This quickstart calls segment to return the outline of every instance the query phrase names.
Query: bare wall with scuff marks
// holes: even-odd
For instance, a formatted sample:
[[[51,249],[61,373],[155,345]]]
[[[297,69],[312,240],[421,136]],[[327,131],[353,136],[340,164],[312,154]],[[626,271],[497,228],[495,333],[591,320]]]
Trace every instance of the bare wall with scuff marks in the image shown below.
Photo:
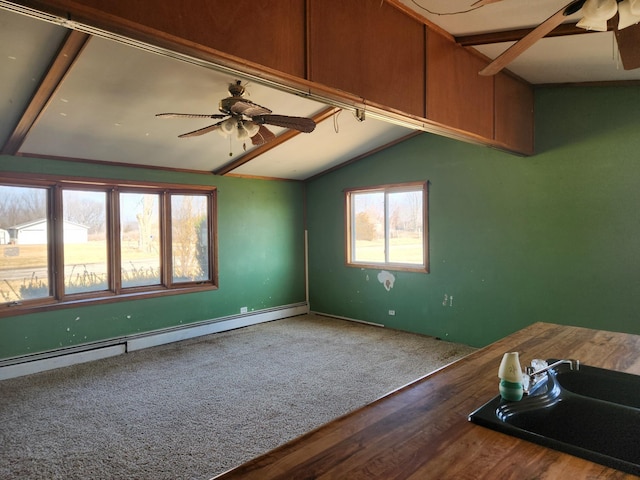
[[[640,334],[640,277],[640,187],[640,134],[640,87],[555,87],[536,90],[536,156],[521,157],[428,134],[424,134],[308,183],[308,206],[310,301],[312,310],[382,324],[395,328],[423,333],[480,347],[534,322],[543,321]],[[375,278],[381,270],[346,267],[344,252],[345,239],[343,189],[419,180],[429,180],[430,274],[396,271],[393,288],[386,291]]]
[[[43,172],[59,175],[151,181],[170,183],[212,185],[218,187],[218,237],[219,289],[211,291],[72,308],[0,318],[0,359],[56,350],[167,328],[239,314],[244,306],[250,312],[298,303],[305,301],[304,250],[304,220],[303,185],[295,182],[271,181],[196,174],[26,158],[17,163],[14,157],[0,156],[0,171]]]

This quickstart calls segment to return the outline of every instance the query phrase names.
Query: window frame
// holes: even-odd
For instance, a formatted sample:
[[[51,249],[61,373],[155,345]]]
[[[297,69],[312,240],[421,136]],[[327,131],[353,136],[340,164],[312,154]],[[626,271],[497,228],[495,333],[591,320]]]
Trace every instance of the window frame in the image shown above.
[[[99,180],[88,178],[64,178],[53,175],[12,174],[4,175],[0,185],[29,188],[45,188],[47,192],[48,278],[50,289],[49,296],[31,299],[0,303],[0,318],[10,316],[88,304],[100,304],[140,298],[146,298],[213,290],[218,289],[217,206],[217,186],[190,185],[133,181]],[[106,216],[105,220],[107,251],[107,290],[65,294],[64,276],[63,209],[63,190],[97,191],[106,193]],[[134,193],[157,194],[158,198],[160,241],[159,264],[160,270],[160,284],[122,287],[121,247],[120,193]],[[205,195],[207,203],[208,280],[174,282],[172,276],[171,251],[171,195]]]
[[[400,271],[408,271],[424,273],[429,273],[429,239],[428,216],[428,181],[386,184],[374,186],[349,188],[344,190],[345,220],[345,264],[349,267],[381,269]],[[352,198],[354,194],[379,193],[384,194],[384,240],[385,258],[387,258],[389,235],[389,212],[387,202],[388,194],[397,192],[422,190],[422,210],[423,232],[422,239],[423,261],[421,265],[387,261],[381,262],[374,262],[370,261],[360,262],[354,260],[355,238],[354,234],[355,228],[355,212]]]

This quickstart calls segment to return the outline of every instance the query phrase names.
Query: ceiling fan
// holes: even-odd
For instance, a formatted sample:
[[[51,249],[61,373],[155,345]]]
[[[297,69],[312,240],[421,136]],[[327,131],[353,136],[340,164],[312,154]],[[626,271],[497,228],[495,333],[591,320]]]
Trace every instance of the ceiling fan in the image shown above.
[[[236,139],[243,140],[250,137],[253,145],[261,145],[276,137],[265,125],[272,125],[295,130],[306,133],[310,133],[315,129],[316,123],[312,118],[280,115],[274,115],[271,110],[254,103],[244,98],[245,88],[238,79],[235,83],[229,84],[229,92],[231,96],[221,100],[219,104],[219,110],[222,114],[202,114],[162,113],[156,114],[157,117],[166,118],[202,118],[221,119],[220,121],[212,125],[179,135],[179,138],[194,137],[217,130],[223,136],[235,135]]]
[[[608,22],[613,19],[613,30],[615,34],[621,59],[625,70],[640,68],[640,14],[640,0],[573,0],[553,15],[539,25],[495,59],[481,71],[479,75],[495,75],[535,43],[563,23],[565,17],[581,11],[583,18],[575,25],[587,30],[598,31],[607,31],[609,27]],[[472,5],[477,7],[499,2],[503,0],[478,0]],[[615,23],[616,14],[618,19]]]

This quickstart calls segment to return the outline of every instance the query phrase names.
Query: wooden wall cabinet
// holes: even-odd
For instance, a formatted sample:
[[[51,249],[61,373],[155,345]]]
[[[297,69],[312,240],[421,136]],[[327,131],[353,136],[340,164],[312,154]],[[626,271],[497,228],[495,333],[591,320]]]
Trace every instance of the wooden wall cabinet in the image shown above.
[[[328,2],[324,0],[309,0],[309,22],[309,80],[350,93],[369,101],[420,117],[425,117],[424,77],[425,65],[424,25],[385,2],[381,4],[380,0],[342,0],[338,2]]]
[[[527,155],[534,154],[534,94],[531,86],[505,73],[500,73],[495,76],[495,140],[509,149]]]
[[[178,2],[160,2],[152,0],[13,0],[28,7],[220,64],[252,75],[265,76],[272,81],[304,89],[315,89],[360,108],[371,105],[419,128],[524,154],[533,154],[533,92],[530,85],[504,73],[491,77],[482,77],[477,73],[487,64],[483,58],[458,45],[444,33],[397,0],[345,0],[330,2],[326,0],[182,0]]]
[[[436,32],[427,29],[427,63],[426,110],[428,119],[450,127],[479,135],[484,138],[492,139],[494,135],[494,82],[493,77],[479,76],[478,72],[485,66],[485,61]]]
[[[306,74],[305,54],[306,0],[235,0],[231,1],[193,0],[168,1],[142,0],[28,0],[19,2],[39,10],[52,12],[63,17],[69,17],[128,37],[133,33],[142,40],[164,45],[173,41],[172,37],[193,42],[194,46],[203,46],[303,79]]]

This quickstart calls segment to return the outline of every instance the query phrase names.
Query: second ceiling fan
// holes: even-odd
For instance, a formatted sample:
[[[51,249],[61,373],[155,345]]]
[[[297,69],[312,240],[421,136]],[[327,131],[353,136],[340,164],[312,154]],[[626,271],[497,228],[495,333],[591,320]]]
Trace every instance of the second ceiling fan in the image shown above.
[[[578,27],[593,31],[608,31],[610,22],[615,35],[623,66],[625,70],[640,68],[640,22],[640,0],[573,0],[555,13],[510,47],[479,72],[482,75],[494,75],[500,71],[539,40],[563,23],[566,17],[581,11],[583,18],[577,23]],[[503,0],[479,0],[472,5],[479,7]]]

